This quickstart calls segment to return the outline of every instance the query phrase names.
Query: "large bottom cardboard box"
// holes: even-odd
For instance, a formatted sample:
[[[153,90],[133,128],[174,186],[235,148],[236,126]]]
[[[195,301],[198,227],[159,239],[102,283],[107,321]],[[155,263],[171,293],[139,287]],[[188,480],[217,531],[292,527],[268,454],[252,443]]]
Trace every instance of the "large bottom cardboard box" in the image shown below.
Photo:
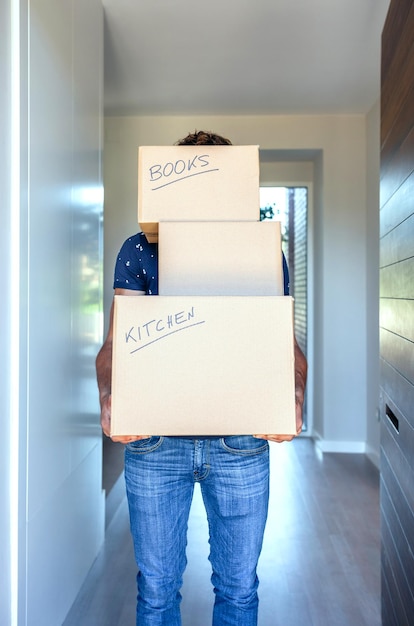
[[[281,230],[279,221],[258,221],[254,222],[159,222],[159,295],[180,295],[279,296],[283,295],[283,274],[282,263]]]
[[[133,434],[142,435],[199,435],[264,434],[295,434],[293,298],[284,296],[243,297],[177,296],[149,296],[145,297],[115,296],[112,389],[112,435]]]

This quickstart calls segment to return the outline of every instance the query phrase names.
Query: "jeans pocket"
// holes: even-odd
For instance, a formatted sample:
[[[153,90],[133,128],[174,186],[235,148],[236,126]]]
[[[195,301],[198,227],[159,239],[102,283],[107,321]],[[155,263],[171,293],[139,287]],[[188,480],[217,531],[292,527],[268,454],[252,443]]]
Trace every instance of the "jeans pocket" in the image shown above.
[[[146,454],[154,451],[159,448],[162,443],[164,438],[161,436],[151,436],[151,437],[134,441],[126,445],[127,451],[134,454]]]
[[[228,452],[234,454],[248,456],[262,453],[267,451],[269,447],[268,441],[266,440],[256,438],[252,436],[238,435],[234,436],[230,436],[221,438],[221,446]]]

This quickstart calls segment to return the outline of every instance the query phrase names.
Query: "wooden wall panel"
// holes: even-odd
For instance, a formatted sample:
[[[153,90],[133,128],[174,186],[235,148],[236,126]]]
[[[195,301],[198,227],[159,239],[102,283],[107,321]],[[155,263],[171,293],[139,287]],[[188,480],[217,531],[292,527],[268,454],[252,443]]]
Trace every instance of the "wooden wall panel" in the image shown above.
[[[389,56],[387,70],[382,70],[381,99],[382,108],[381,131],[381,148],[386,156],[388,153],[387,143],[392,148],[406,136],[412,124],[412,119],[409,114],[408,103],[414,87],[411,74],[414,63],[413,53],[414,45],[412,34],[414,27],[414,7],[410,1],[410,6],[405,18],[403,27],[399,32],[399,37]],[[386,25],[382,36],[386,37]],[[400,8],[399,17],[403,14]]]
[[[412,343],[406,339],[397,335],[396,335],[385,329],[381,329],[380,332],[381,350],[382,358],[392,367],[408,380],[414,380],[414,360],[412,357]]]
[[[410,441],[403,436],[407,431],[407,424],[403,425],[401,416],[399,423],[400,429],[398,435],[392,424],[382,423],[381,476],[381,529],[383,554],[382,567],[389,586],[392,590],[390,600],[399,617],[397,624],[411,624],[414,613],[414,600],[408,593],[410,586],[406,581],[412,581],[414,544],[414,475],[410,465],[413,436]],[[383,626],[388,626],[395,622],[388,622],[383,613]],[[399,444],[403,441],[405,455],[403,455]]]
[[[414,173],[411,173],[399,188],[397,192],[384,204],[382,205],[380,213],[380,238],[384,237],[387,233],[400,224],[414,213]]]
[[[403,493],[411,511],[414,511],[414,501],[410,487],[414,478],[414,472],[411,466],[410,452],[407,444],[404,450],[405,454],[402,454],[398,443],[405,438],[400,435],[406,431],[407,424],[401,424],[401,416],[396,412],[400,419],[400,434],[398,434],[390,422],[383,420],[381,427],[381,436],[384,444],[381,450],[381,477],[386,483],[389,491],[394,499],[394,490],[388,484],[385,461],[392,469],[392,475],[393,479]],[[407,536],[412,537],[411,526],[406,527]],[[402,519],[404,516],[404,511],[398,511]],[[395,410],[395,406],[390,406]]]
[[[401,414],[400,422],[409,424],[413,429],[414,421],[412,408],[414,405],[414,386],[395,369],[390,366],[382,357],[380,361],[381,387],[384,396],[388,396],[389,400],[388,405],[398,407],[398,410]],[[399,436],[401,451],[406,444],[403,429],[400,423],[400,432]],[[384,421],[388,421],[385,412],[385,407],[382,407]],[[413,462],[412,448],[411,450],[411,462]]]
[[[407,615],[406,609],[403,598],[401,596],[398,581],[395,576],[395,571],[398,571],[395,560],[391,559],[385,547],[383,547],[382,552],[383,583],[386,584],[392,607],[392,614],[391,621],[387,621],[383,612],[383,626],[412,626],[409,615]]]
[[[395,37],[395,33],[399,33],[403,32],[407,19],[412,7],[412,0],[400,0],[398,1],[392,1],[390,5],[386,21],[384,25],[382,39],[381,79],[382,84],[386,83],[389,77],[390,67],[395,55],[399,48],[399,39]]]
[[[414,56],[413,58],[414,45],[410,38],[410,48],[403,59],[398,59],[394,72],[398,77],[398,83],[391,81],[388,89],[384,86],[381,97],[384,109],[383,122],[381,125],[381,148],[385,160],[387,160],[394,151],[402,142],[409,132],[412,126],[412,118],[410,114],[410,110],[407,104],[413,97],[414,87],[410,80],[414,65]],[[411,19],[412,24],[411,27],[414,28],[414,10]]]
[[[390,510],[386,511],[387,515],[384,516],[385,521],[382,526],[382,531],[385,541],[385,550],[387,554],[388,560],[392,568],[396,585],[404,613],[405,623],[409,623],[407,615],[407,611],[412,611],[413,600],[410,589],[410,584],[407,579],[407,575],[402,567],[400,567],[399,555],[399,551],[403,546],[403,541],[396,543],[401,535],[398,519],[393,516],[394,509],[390,507]],[[381,497],[385,500],[387,493],[386,489],[381,490]]]
[[[414,150],[414,129],[412,129],[404,140],[400,147],[395,152],[389,160],[383,163],[381,158],[381,174],[380,197],[380,206],[382,207],[412,173],[414,171],[412,157]]]
[[[381,576],[382,598],[382,623],[387,626],[400,626],[397,616],[394,609],[393,603],[393,599],[391,594],[391,590],[387,578],[387,573],[386,566],[387,562],[385,552],[382,548],[381,555],[383,564]]]
[[[412,252],[412,243],[414,240],[414,213],[403,222],[397,225],[387,234],[381,239],[381,265],[382,267],[390,265],[409,258]],[[398,197],[400,196],[399,190],[395,195]]]
[[[404,583],[409,591],[411,582],[409,582],[414,580],[414,556],[412,552],[412,548],[405,534],[402,526],[398,517],[397,512],[389,492],[384,482],[381,482],[381,506],[387,526],[390,530],[390,541],[395,545],[397,553],[407,553],[408,557],[406,561],[406,568],[403,573],[405,581]]]
[[[398,626],[414,624],[414,396],[414,0],[392,0],[383,31],[381,70],[381,107],[380,260],[380,297],[381,473],[382,584],[382,614],[383,626]]]
[[[413,326],[414,312],[414,301],[412,300],[382,298],[380,306],[380,324],[381,328],[385,328],[398,335],[407,338],[409,341],[414,342],[414,330]]]
[[[380,290],[382,298],[399,298],[410,299],[414,298],[414,257],[406,258],[399,263],[383,267],[381,271],[381,275]]]

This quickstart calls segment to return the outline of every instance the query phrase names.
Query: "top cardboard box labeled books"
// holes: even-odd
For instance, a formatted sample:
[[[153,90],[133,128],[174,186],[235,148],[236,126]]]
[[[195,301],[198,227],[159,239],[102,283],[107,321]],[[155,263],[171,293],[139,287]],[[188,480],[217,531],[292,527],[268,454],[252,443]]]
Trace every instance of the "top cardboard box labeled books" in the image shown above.
[[[260,217],[259,184],[259,157],[258,146],[140,146],[138,153],[138,223],[150,242],[158,242],[158,222],[165,221],[258,221]]]

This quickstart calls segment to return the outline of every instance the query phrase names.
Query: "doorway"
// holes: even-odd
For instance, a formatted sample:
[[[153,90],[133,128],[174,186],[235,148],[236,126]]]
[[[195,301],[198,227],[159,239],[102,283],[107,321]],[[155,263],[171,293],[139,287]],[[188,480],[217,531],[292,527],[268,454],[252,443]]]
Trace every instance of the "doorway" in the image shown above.
[[[290,295],[294,297],[295,302],[294,313],[294,329],[296,338],[303,352],[307,357],[308,339],[308,261],[308,186],[268,186],[260,188],[260,220],[275,220],[281,222],[282,249],[288,263],[290,284]],[[305,394],[305,399],[303,419],[303,432],[307,431],[307,402]]]

